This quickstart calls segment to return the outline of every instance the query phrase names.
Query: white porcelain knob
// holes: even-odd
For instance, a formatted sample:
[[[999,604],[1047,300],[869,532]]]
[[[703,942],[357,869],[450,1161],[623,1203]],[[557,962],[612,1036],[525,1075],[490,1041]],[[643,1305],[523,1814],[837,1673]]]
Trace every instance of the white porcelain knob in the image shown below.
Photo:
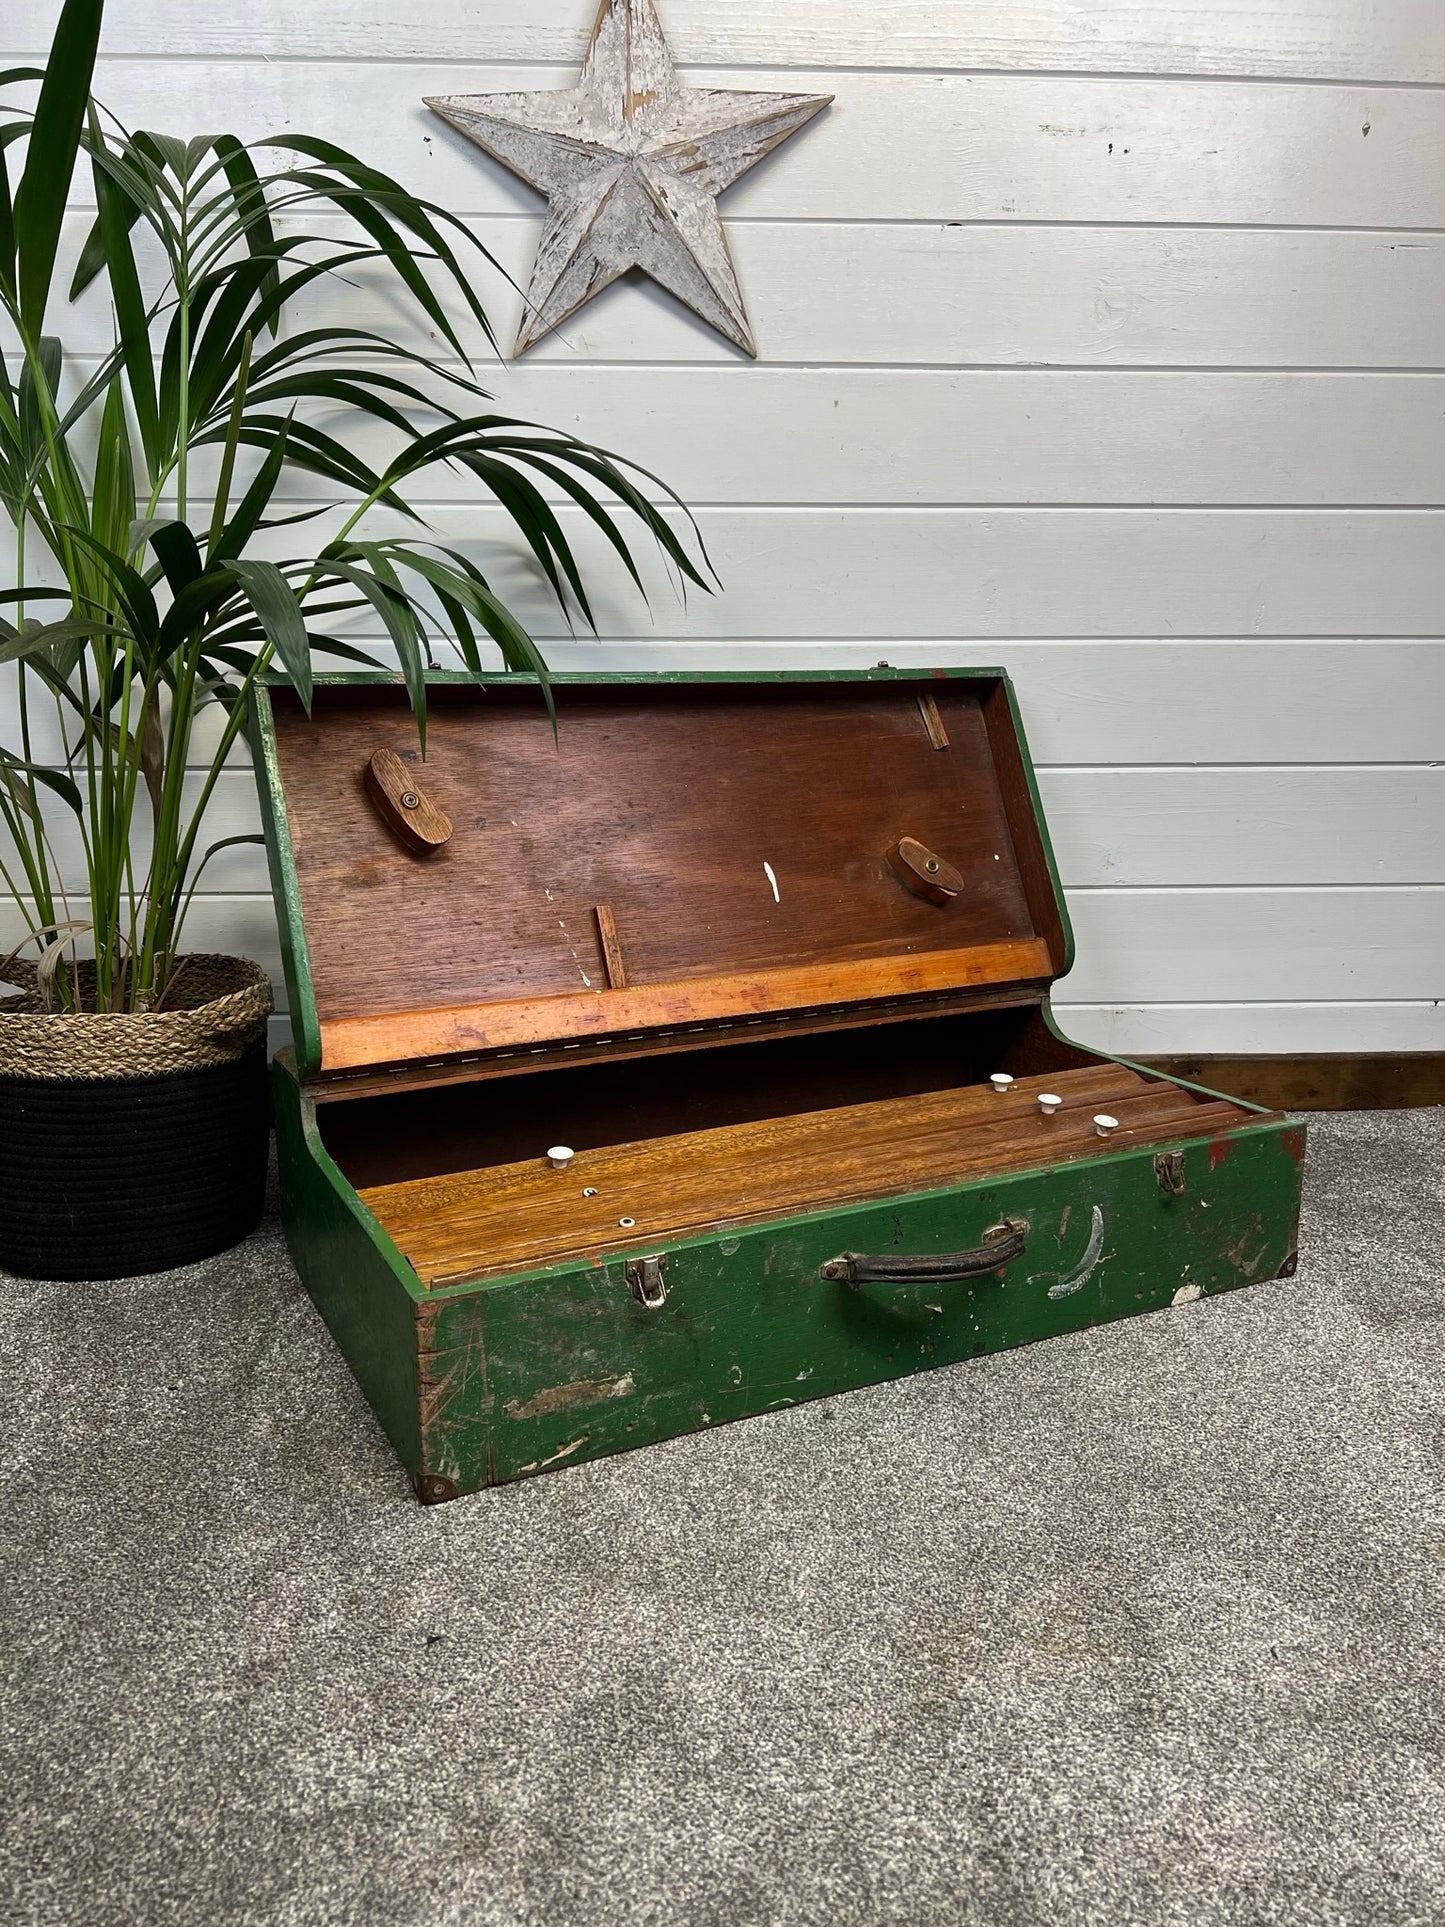
[[[1093,1119],[1096,1133],[1100,1138],[1110,1138],[1119,1127],[1118,1120],[1107,1114],[1096,1114]]]
[[[1010,1074],[1000,1072],[992,1074],[989,1081],[995,1093],[1001,1095],[1007,1094],[1015,1080]]]
[[[1043,1093],[1038,1096],[1038,1108],[1046,1116],[1052,1117],[1061,1107],[1063,1101],[1058,1095]]]
[[[576,1155],[570,1147],[562,1146],[555,1146],[548,1149],[547,1156],[553,1169],[560,1170],[566,1170]]]

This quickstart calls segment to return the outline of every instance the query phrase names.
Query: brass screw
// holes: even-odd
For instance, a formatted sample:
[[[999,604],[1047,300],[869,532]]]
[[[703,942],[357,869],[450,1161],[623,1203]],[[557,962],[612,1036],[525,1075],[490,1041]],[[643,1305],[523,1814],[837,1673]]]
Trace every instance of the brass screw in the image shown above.
[[[403,807],[412,811],[420,806],[420,798],[416,793],[408,791],[402,794],[400,800]]]

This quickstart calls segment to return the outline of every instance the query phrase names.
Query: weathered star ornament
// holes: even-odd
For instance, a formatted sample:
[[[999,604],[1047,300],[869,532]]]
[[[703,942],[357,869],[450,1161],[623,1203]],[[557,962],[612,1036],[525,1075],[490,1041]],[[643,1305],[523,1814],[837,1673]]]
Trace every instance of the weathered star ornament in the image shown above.
[[[715,204],[718,196],[829,104],[832,97],[689,89],[679,79],[652,0],[603,0],[579,85],[571,90],[428,98],[427,106],[550,199],[516,350],[519,356],[633,266],[641,269],[749,354],[757,355],[734,266]]]

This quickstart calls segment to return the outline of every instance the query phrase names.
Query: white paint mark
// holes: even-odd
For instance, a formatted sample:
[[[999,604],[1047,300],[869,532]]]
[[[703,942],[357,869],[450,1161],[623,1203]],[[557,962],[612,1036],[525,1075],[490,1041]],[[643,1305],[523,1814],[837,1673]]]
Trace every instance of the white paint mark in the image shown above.
[[[781,904],[779,887],[775,873],[770,863],[764,862],[763,867],[767,878],[771,886],[775,902]]]
[[[814,1368],[808,1368],[796,1375],[795,1382],[804,1382],[810,1379],[813,1375]]]
[[[1194,1282],[1181,1287],[1174,1293],[1171,1303],[1175,1306],[1196,1302],[1204,1296],[1203,1288]]]
[[[1097,1267],[1102,1254],[1104,1239],[1104,1215],[1099,1205],[1093,1205],[1091,1233],[1080,1263],[1073,1271],[1060,1274],[1043,1273],[1032,1275],[1028,1282],[1035,1285],[1053,1276],[1055,1282],[1048,1287],[1049,1299],[1058,1299],[1071,1294],[1082,1288]]]
[[[584,1435],[561,1449],[550,1457],[541,1461],[530,1463],[519,1468],[519,1475],[535,1472],[552,1466],[569,1457],[587,1443],[589,1435]]]

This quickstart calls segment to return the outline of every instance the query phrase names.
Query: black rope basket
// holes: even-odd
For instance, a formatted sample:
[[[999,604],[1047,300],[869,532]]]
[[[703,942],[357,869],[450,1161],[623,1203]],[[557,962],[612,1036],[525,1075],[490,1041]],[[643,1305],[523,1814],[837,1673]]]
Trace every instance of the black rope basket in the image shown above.
[[[263,1212],[270,1137],[265,1025],[272,998],[264,973],[242,959],[188,959],[188,979],[176,1010],[131,1015],[45,1012],[33,992],[0,1004],[0,1267],[24,1277],[98,1280],[155,1272],[198,1261],[234,1244],[255,1228]]]
[[[255,1228],[262,1216],[267,1173],[269,1113],[265,1042],[260,1039],[232,1063],[135,1078],[28,1079],[0,1075],[0,1267],[25,1277],[92,1279],[132,1276],[191,1263],[234,1245]]]

